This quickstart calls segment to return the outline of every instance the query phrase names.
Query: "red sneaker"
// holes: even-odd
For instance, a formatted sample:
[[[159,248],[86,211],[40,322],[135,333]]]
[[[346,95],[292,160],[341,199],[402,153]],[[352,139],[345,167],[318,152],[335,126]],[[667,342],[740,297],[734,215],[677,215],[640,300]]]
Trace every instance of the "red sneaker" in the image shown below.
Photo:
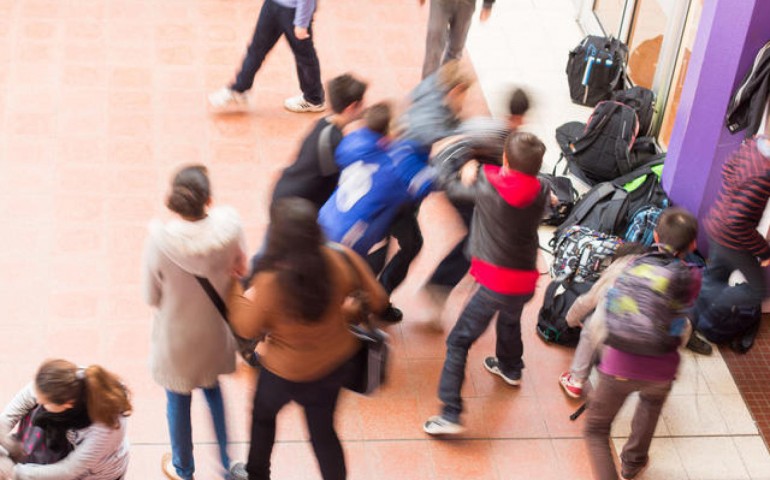
[[[583,391],[583,382],[578,380],[572,376],[571,372],[564,372],[559,378],[559,382],[561,386],[565,392],[569,397],[577,399],[582,397]]]

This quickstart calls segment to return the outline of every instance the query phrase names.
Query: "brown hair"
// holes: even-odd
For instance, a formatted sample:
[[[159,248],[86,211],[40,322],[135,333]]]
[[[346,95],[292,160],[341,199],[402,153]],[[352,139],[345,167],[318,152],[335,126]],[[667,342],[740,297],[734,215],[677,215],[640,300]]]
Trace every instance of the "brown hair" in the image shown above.
[[[84,369],[79,369],[74,363],[61,359],[45,361],[40,367],[35,377],[35,388],[53,403],[61,405],[71,402],[75,404],[85,401],[88,415],[92,422],[99,422],[114,428],[119,428],[119,417],[130,415],[132,408],[129,397],[129,392],[116,376],[97,365],[92,365]]]
[[[519,88],[516,88],[511,92],[508,104],[509,115],[521,116],[525,115],[530,108],[530,102],[529,97],[523,89]]]
[[[438,77],[438,82],[443,88],[446,93],[458,87],[461,91],[469,89],[473,82],[473,78],[469,75],[467,71],[462,68],[459,61],[455,60],[451,60],[440,67],[437,73]]]
[[[674,250],[678,254],[687,253],[689,247],[697,237],[698,227],[697,219],[686,209],[679,207],[669,207],[662,212],[655,230],[658,236],[658,242],[667,246]]]
[[[205,215],[205,208],[211,196],[211,191],[207,168],[202,165],[192,165],[181,168],[176,174],[172,182],[171,189],[166,201],[166,206],[172,211],[184,217],[192,219],[202,219]]]
[[[364,115],[365,124],[367,128],[377,133],[384,135],[388,135],[392,116],[392,110],[390,104],[387,102],[378,102],[367,109]]]
[[[546,148],[542,141],[534,134],[523,132],[513,132],[508,137],[506,141],[504,153],[504,163],[510,168],[529,175],[536,175],[540,170],[545,152]]]
[[[352,104],[362,101],[367,88],[367,84],[357,79],[350,74],[347,73],[334,78],[327,83],[327,95],[333,112],[339,114]]]

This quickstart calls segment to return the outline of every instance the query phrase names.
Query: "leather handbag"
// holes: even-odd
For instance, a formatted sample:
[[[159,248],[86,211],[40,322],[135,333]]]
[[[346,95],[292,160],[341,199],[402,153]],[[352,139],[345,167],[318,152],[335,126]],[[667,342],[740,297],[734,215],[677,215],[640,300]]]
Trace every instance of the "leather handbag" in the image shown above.
[[[356,287],[350,295],[358,300],[361,307],[358,317],[358,323],[350,326],[351,332],[360,340],[362,347],[350,360],[350,372],[343,386],[351,391],[365,395],[371,394],[385,383],[389,353],[388,334],[373,325],[366,296],[361,287],[362,283],[357,269],[345,250],[339,244],[329,243],[329,247],[339,252],[347,264],[353,276]]]

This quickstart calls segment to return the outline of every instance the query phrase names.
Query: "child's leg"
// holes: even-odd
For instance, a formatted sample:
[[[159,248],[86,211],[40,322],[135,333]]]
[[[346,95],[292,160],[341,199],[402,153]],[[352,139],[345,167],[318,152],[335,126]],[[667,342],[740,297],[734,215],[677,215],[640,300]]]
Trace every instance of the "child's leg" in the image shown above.
[[[470,299],[464,309],[446,341],[447,351],[439,386],[439,398],[444,404],[442,415],[445,419],[455,423],[459,423],[459,417],[462,410],[462,401],[460,395],[461,388],[464,380],[468,350],[487,328],[497,308],[496,302],[492,301],[484,288],[477,284],[471,294]]]
[[[580,339],[575,351],[570,368],[570,372],[573,379],[581,383],[588,379],[596,354],[597,345],[595,344],[592,333],[593,329],[589,328],[590,316],[584,324],[580,334]]]
[[[491,292],[500,309],[496,327],[496,356],[502,373],[507,376],[520,373],[524,366],[522,359],[523,347],[521,336],[521,315],[524,305],[532,298],[532,294],[522,295],[502,295]]]

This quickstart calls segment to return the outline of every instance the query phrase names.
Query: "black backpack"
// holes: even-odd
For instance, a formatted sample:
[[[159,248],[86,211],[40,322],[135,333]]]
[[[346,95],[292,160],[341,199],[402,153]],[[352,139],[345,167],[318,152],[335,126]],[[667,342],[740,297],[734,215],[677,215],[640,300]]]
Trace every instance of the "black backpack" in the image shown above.
[[[612,95],[612,100],[622,103],[633,108],[637,113],[639,124],[639,135],[646,136],[650,134],[655,107],[655,94],[649,89],[639,86],[635,86],[628,89],[615,91]]]
[[[664,163],[665,154],[654,158],[650,162],[610,182],[603,182],[596,185],[580,197],[569,215],[558,227],[551,242],[555,242],[559,235],[573,225],[581,225],[597,231],[613,235],[623,236],[628,225],[638,211],[649,206],[664,208],[668,206],[670,202],[660,183],[660,179],[653,169]]]
[[[613,91],[624,89],[626,67],[628,56],[628,47],[620,41],[612,37],[586,36],[577,47],[570,52],[566,68],[571,98],[574,103],[593,107],[599,102],[610,98]]]
[[[569,327],[566,321],[566,314],[579,296],[589,291],[593,283],[589,282],[580,283],[552,281],[545,290],[543,305],[538,314],[536,329],[539,336],[546,342],[572,347],[576,346],[579,341],[581,329]]]
[[[575,138],[569,138],[569,135],[574,135],[577,125],[571,122],[558,128],[556,134],[558,142],[571,172],[590,185],[612,180],[633,170],[639,165],[637,156],[632,155],[632,147],[636,140],[639,123],[634,109],[619,102],[605,101],[597,105],[588,121],[583,132]]]
[[[541,223],[546,225],[557,226],[563,222],[571,212],[579,197],[579,194],[568,177],[554,175],[541,172],[538,176],[541,182],[547,186],[549,191],[555,195],[559,202],[554,206],[550,204],[550,199],[547,200],[544,215]]]
[[[720,344],[728,343],[747,334],[755,333],[761,319],[761,305],[752,303],[751,299],[752,293],[748,284],[743,283],[730,287],[726,280],[717,279],[710,275],[708,269],[704,276],[701,291],[695,305],[696,327],[709,341]],[[751,341],[746,347],[751,347]]]

